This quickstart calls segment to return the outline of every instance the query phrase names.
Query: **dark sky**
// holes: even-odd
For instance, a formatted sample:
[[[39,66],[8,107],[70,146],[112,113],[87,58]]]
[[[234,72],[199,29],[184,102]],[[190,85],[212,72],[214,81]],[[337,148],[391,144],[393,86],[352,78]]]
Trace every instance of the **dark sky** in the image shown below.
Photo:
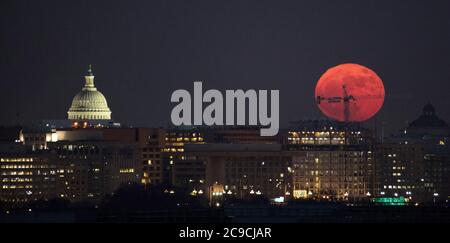
[[[107,98],[115,120],[131,124],[151,126],[167,125],[170,120],[170,95],[174,90],[182,88],[192,90],[194,80],[202,80],[206,89],[279,89],[281,93],[281,123],[285,125],[291,120],[322,117],[314,102],[314,84],[325,70],[337,64],[351,62],[366,65],[375,70],[384,80],[388,97],[379,118],[396,130],[419,115],[424,104],[430,101],[435,105],[440,116],[450,122],[450,1],[377,0],[373,1],[352,0],[268,1],[221,1],[217,0],[195,1],[46,1],[2,0],[0,4],[0,91],[0,124],[12,124],[20,112],[20,120],[65,118],[73,96],[81,89],[88,64],[93,64],[98,88]]]

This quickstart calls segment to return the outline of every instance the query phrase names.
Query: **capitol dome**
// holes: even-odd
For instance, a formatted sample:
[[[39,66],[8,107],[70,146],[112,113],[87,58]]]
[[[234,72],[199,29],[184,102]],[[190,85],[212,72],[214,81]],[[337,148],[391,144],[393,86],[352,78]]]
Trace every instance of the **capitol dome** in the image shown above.
[[[94,76],[91,67],[89,67],[88,73],[85,77],[86,82],[83,88],[74,98],[71,106],[68,112],[68,120],[111,120],[111,111],[108,106],[106,99],[102,93],[98,91],[94,84]]]

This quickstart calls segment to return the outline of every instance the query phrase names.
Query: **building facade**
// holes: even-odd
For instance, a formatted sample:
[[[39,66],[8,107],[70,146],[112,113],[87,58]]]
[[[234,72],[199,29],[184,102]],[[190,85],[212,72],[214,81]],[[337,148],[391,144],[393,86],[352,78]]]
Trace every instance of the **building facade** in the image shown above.
[[[294,198],[325,200],[350,200],[357,201],[370,199],[375,194],[375,164],[373,146],[374,143],[372,134],[369,130],[356,126],[346,125],[325,121],[308,121],[298,123],[288,133],[285,149],[294,153],[293,158],[293,172]]]
[[[10,205],[22,205],[26,203],[30,203],[41,200],[48,200],[57,197],[57,190],[56,186],[57,176],[57,167],[52,159],[51,153],[43,152],[34,152],[26,149],[20,145],[6,147],[0,145],[0,202]]]
[[[190,145],[186,146],[186,153],[185,164],[196,165],[191,167],[185,166],[183,177],[187,183],[193,177],[202,182],[201,184],[191,183],[190,186],[193,190],[201,190],[206,192],[211,200],[216,201],[220,199],[229,198],[249,199],[254,196],[259,196],[274,200],[279,199],[284,200],[292,195],[292,153],[282,150],[281,144],[207,144],[203,145]]]
[[[139,163],[136,144],[129,144],[120,142],[104,141],[59,141],[50,144],[50,151],[56,154],[53,164],[57,167],[57,179],[58,196],[74,202],[81,201],[87,201],[98,202],[106,196],[110,195],[122,185],[130,183],[139,183],[141,176],[141,164]]]
[[[450,128],[447,122],[439,118],[433,105],[427,103],[424,107],[420,116],[399,132],[385,139],[385,143],[380,147],[390,149],[379,156],[386,159],[392,161],[389,163],[405,163],[400,166],[396,165],[388,166],[383,172],[385,176],[393,176],[387,180],[393,182],[407,183],[398,185],[392,190],[399,191],[398,186],[401,186],[402,192],[395,192],[394,196],[398,194],[407,198],[412,197],[413,201],[424,202],[447,202],[450,198]],[[384,191],[385,187],[394,186],[392,182],[387,185],[380,185]],[[395,172],[390,173],[393,168],[398,170]],[[415,186],[414,190],[409,188]],[[404,195],[406,191],[409,195]],[[405,171],[399,171],[400,169]]]
[[[417,203],[427,201],[424,197],[425,175],[424,152],[423,146],[419,144],[391,143],[383,143],[378,146],[377,151],[377,196],[385,198],[404,198],[408,201]]]

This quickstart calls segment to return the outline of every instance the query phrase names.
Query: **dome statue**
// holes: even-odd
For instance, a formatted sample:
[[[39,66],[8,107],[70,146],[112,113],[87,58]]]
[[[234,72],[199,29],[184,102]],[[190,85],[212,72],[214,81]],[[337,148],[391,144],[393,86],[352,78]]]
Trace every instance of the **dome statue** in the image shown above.
[[[88,73],[85,77],[86,82],[84,86],[80,92],[73,98],[72,104],[68,112],[68,120],[111,120],[111,111],[108,106],[106,99],[102,93],[98,91],[94,84],[94,76],[91,65],[89,67]]]

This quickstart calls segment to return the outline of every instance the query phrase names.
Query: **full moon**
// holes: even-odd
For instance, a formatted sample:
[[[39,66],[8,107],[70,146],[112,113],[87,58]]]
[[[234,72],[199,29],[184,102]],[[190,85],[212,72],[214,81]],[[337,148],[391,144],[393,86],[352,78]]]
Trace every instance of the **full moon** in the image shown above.
[[[382,79],[372,70],[364,66],[356,64],[342,64],[329,69],[321,77],[317,84],[315,92],[316,102],[320,110],[329,118],[342,122],[363,122],[368,120],[377,114],[383,106],[385,97],[385,90]]]

